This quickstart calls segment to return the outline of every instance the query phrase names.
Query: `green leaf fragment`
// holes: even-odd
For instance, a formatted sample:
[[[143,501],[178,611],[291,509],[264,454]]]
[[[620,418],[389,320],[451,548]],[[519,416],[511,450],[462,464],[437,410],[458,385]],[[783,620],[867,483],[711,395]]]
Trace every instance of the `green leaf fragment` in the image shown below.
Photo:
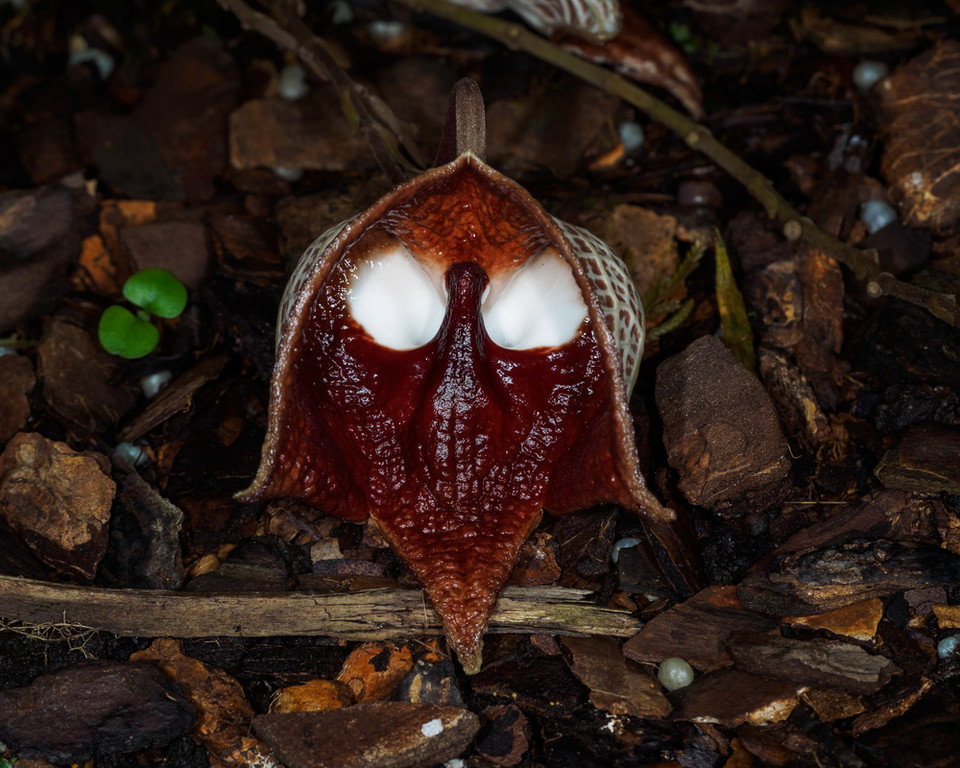
[[[141,358],[153,351],[159,343],[159,331],[155,326],[138,318],[125,307],[114,305],[106,309],[101,317],[98,328],[98,334],[101,345],[107,352],[129,359]]]
[[[735,281],[724,242],[718,232],[715,241],[716,275],[716,292],[720,321],[720,328],[723,342],[749,371],[756,373],[756,360],[753,336],[742,295]]]
[[[185,285],[168,271],[161,269],[146,269],[133,274],[123,287],[123,296],[132,303],[159,317],[170,318],[179,316],[186,307],[188,297]]]

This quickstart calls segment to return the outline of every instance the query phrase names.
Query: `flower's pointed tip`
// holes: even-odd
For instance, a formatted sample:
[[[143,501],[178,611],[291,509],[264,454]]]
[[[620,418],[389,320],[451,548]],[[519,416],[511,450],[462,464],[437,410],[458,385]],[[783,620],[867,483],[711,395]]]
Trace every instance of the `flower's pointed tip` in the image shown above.
[[[455,647],[457,657],[465,673],[472,676],[480,672],[482,664],[482,641],[478,641],[467,647]]]

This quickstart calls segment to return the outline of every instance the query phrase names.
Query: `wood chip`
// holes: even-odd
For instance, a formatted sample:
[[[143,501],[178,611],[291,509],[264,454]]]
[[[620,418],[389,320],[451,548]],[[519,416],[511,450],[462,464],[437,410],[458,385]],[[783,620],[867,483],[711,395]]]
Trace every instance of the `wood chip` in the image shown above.
[[[664,422],[664,439],[670,464],[680,473],[679,488],[691,503],[706,507],[747,496],[766,500],[777,495],[788,479],[790,466],[787,443],[782,433],[774,406],[759,381],[746,370],[716,337],[705,336],[696,340],[683,352],[665,361],[657,368],[656,401]]]
[[[681,657],[700,671],[731,663],[732,659],[726,647],[726,641],[733,633],[751,631],[763,632],[778,626],[775,619],[743,609],[734,586],[711,586],[650,620],[641,631],[624,644],[623,654],[634,661],[659,663],[670,657]]]
[[[883,604],[880,599],[876,598],[859,602],[817,615],[794,617],[784,617],[783,621],[793,626],[801,626],[821,630],[863,642],[869,642],[875,639],[879,622],[883,616]]]
[[[0,739],[20,757],[43,757],[61,764],[85,762],[95,756],[132,751],[165,744],[185,731],[193,722],[194,712],[177,687],[168,682],[152,663],[95,661],[80,664],[36,678],[30,685],[0,692]]]
[[[670,697],[675,705],[675,717],[682,719],[732,726],[749,723],[758,725],[783,721],[788,717],[798,702],[798,698],[805,686],[790,681],[776,680],[751,674],[737,669],[726,669],[698,677],[691,685],[674,692]]]
[[[92,580],[107,547],[109,522],[116,486],[101,464],[102,456],[85,455],[72,450],[67,444],[50,440],[36,433],[22,433],[11,439],[0,458],[0,514],[40,559],[60,572],[81,579]]]
[[[670,713],[672,707],[653,675],[631,665],[624,659],[618,641],[606,638],[563,638],[563,644],[572,654],[571,669],[580,681],[590,689],[590,701],[598,708],[616,715],[626,715],[642,718],[662,719]]]
[[[401,702],[369,702],[351,707],[323,712],[298,712],[262,715],[254,719],[254,730],[270,747],[287,768],[405,768],[409,766],[438,764],[456,757],[470,744],[479,729],[479,720],[475,714],[460,708]]]
[[[774,636],[752,634],[735,636],[729,643],[730,650],[738,667],[752,673],[774,678],[789,680],[807,685],[858,694],[871,694],[883,687],[900,669],[886,657],[870,654],[860,646],[839,641],[820,639],[801,640]]]

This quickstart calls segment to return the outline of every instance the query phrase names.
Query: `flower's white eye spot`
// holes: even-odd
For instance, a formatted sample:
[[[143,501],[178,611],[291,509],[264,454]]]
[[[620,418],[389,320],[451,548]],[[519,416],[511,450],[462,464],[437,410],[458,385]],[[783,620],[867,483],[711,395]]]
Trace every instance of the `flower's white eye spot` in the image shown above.
[[[570,267],[556,251],[551,249],[537,255],[508,277],[504,285],[492,291],[482,309],[485,327],[492,341],[502,347],[513,349],[527,349],[559,346],[573,340],[587,315],[587,308]]]
[[[356,322],[380,345],[397,350],[413,349],[430,341],[438,332],[444,316],[445,302],[436,285],[418,261],[401,245],[393,245],[364,260],[354,268],[346,293],[346,301],[350,312]]]

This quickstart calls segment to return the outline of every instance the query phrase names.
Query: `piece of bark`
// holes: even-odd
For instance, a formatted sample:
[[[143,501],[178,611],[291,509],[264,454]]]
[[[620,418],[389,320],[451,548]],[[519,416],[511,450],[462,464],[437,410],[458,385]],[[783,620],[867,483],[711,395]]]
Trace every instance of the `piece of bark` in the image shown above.
[[[202,386],[218,377],[228,359],[226,355],[217,354],[203,359],[187,370],[175,377],[157,397],[150,401],[146,408],[118,433],[118,439],[125,441],[134,441],[172,416],[192,406],[193,397]]]
[[[784,721],[798,703],[799,692],[805,687],[793,682],[762,677],[736,669],[723,669],[699,677],[691,684],[672,693],[670,697],[675,706],[675,718],[718,724],[733,728],[745,722],[758,725]]]
[[[127,568],[129,581],[135,586],[158,589],[179,589],[183,584],[185,572],[181,554],[179,538],[183,522],[183,511],[164,498],[131,467],[126,461],[114,454],[112,458],[113,476],[118,485],[116,516],[126,514],[134,524],[135,532],[124,540],[128,550],[136,551],[138,556],[128,558]]]
[[[131,655],[131,661],[154,662],[168,679],[182,686],[188,700],[197,713],[197,720],[192,732],[208,751],[212,764],[218,768],[241,768],[256,763],[268,753],[263,745],[248,737],[253,711],[237,681],[221,669],[205,664],[184,654],[180,643],[167,637],[155,641],[149,648]]]
[[[847,637],[862,642],[870,642],[875,639],[879,623],[883,616],[883,602],[877,597],[812,616],[783,617],[784,623],[794,626],[826,631],[835,635]]]
[[[236,101],[240,73],[219,40],[204,35],[183,43],[159,68],[156,81],[146,93],[142,102],[131,115],[113,115],[91,110],[76,115],[77,144],[86,162],[97,167],[98,177],[113,189],[135,199],[200,202],[212,199],[216,193],[215,178],[224,171],[226,158],[226,120]]]
[[[878,84],[877,91],[881,100],[883,133],[886,141],[880,167],[901,210],[901,217],[905,224],[936,229],[949,229],[960,216],[960,173],[958,169],[960,138],[960,109],[954,96],[960,87],[960,44],[955,40],[945,40],[905,64]]]
[[[605,638],[563,638],[563,644],[571,653],[571,671],[590,691],[590,701],[598,708],[616,715],[627,715],[640,718],[661,719],[669,715],[672,707],[653,676],[629,664],[621,652],[620,645],[616,640]]]
[[[132,751],[165,744],[185,731],[194,720],[194,708],[186,701],[179,687],[169,682],[153,663],[96,661],[83,663],[36,678],[29,686],[0,691],[0,739],[22,757],[43,757],[59,763],[84,762],[95,755]]]
[[[960,493],[960,428],[940,424],[922,423],[910,427],[898,442],[886,452],[874,470],[877,477],[885,486],[920,493]]]
[[[421,657],[416,659],[413,667],[396,688],[394,695],[395,700],[416,703],[425,703],[455,706],[464,706],[463,697],[458,685],[455,667],[450,658],[439,658],[435,660]]]
[[[870,598],[881,597],[920,587],[953,584],[960,580],[960,557],[937,547],[912,544],[882,539],[855,537],[829,546],[806,550],[781,557],[772,564],[769,572],[749,574],[739,585],[738,594],[742,603],[749,608],[773,615],[801,615],[821,613]]]
[[[612,548],[616,530],[616,512],[608,509],[599,510],[566,516],[559,519],[553,529],[553,536],[559,547],[559,562],[567,579],[574,579],[578,576],[587,579],[606,574],[609,568],[609,554]],[[565,582],[564,586],[572,586]]]
[[[532,730],[529,720],[518,706],[511,704],[490,706],[481,713],[482,725],[476,739],[476,750],[487,761],[498,768],[511,768],[521,763],[523,757],[529,749]]]
[[[321,88],[294,102],[278,99],[262,99],[248,101],[230,115],[230,162],[235,169],[242,170],[264,167],[296,168],[329,171],[354,171],[373,166],[374,159],[362,137],[353,131],[343,114],[335,106],[340,100],[329,89]]]
[[[384,699],[390,696],[404,677],[410,672],[413,666],[412,652],[409,645],[391,642],[364,643],[349,655],[337,677],[338,681],[345,683],[351,691],[355,701],[359,703]]]
[[[113,380],[121,364],[119,358],[106,353],[91,333],[60,318],[53,318],[38,348],[38,377],[42,385],[43,397],[54,412],[83,431],[92,433],[101,432],[114,426],[134,405],[137,395],[134,389],[115,385]]]
[[[300,712],[261,715],[253,719],[254,729],[287,768],[405,768],[409,766],[439,764],[456,757],[464,751],[479,730],[479,721],[476,715],[464,709],[427,704],[414,704],[403,702],[370,702],[350,707],[322,712]]]
[[[815,396],[812,387],[798,367],[790,362],[786,355],[777,350],[761,347],[758,352],[758,367],[766,389],[776,405],[787,435],[797,438],[805,449],[813,453],[833,436],[830,424]]]
[[[337,680],[325,680],[320,679],[280,689],[271,697],[270,712],[281,713],[299,711],[323,711],[350,706],[355,703],[352,691],[347,684]]]
[[[25,426],[30,415],[30,405],[28,397],[36,384],[33,366],[28,358],[19,355],[5,354],[0,357],[0,445],[4,444]]]
[[[322,635],[358,640],[378,640],[442,633],[440,621],[419,590],[383,589],[328,594],[305,592],[242,594],[175,593],[164,590],[118,590],[85,588],[0,576],[0,616],[35,622],[68,620],[124,636],[175,637]],[[641,623],[627,612],[596,607],[589,602],[589,591],[544,587],[506,587],[489,622],[492,632],[542,632],[583,636],[629,637],[637,632]]]
[[[674,217],[660,214],[637,205],[621,204],[615,206],[608,217],[602,233],[598,233],[624,260],[628,265],[641,297],[645,296],[648,290],[676,272],[680,260],[676,240],[677,221]],[[675,298],[686,299],[685,283],[681,282]]]
[[[65,178],[58,184],[34,190],[10,190],[0,194],[0,257],[0,282],[7,286],[16,286],[16,290],[5,290],[0,297],[0,333],[4,334],[30,320],[51,310],[69,288],[69,273],[79,257],[82,237],[87,232],[83,220],[95,210],[96,200],[80,175]]]
[[[640,632],[625,643],[623,649],[623,654],[634,661],[659,663],[670,657],[680,657],[702,672],[733,661],[725,644],[732,633],[752,631],[763,632],[777,627],[777,621],[761,614],[743,609],[734,586],[710,586],[682,603],[676,605],[651,619]]]
[[[664,423],[664,440],[670,464],[679,472],[679,488],[692,504],[708,507],[746,497],[759,501],[775,497],[788,480],[790,465],[787,446],[774,406],[759,381],[744,368],[719,340],[710,335],[696,340],[683,352],[667,360],[658,367],[656,375],[656,401]]]
[[[821,721],[828,723],[858,715],[864,712],[866,708],[862,697],[837,691],[813,688],[806,691],[802,694],[802,701],[810,707]]]
[[[804,640],[750,633],[736,635],[729,641],[728,646],[738,668],[762,676],[793,681],[811,686],[843,691],[854,694],[873,694],[901,670],[886,657],[870,654],[858,645],[839,641],[816,638]]]
[[[132,263],[133,271],[148,269],[163,269],[169,271],[192,291],[198,290],[207,275],[209,267],[209,255],[206,230],[202,223],[195,221],[167,221],[122,228],[119,235]]]
[[[51,441],[35,433],[22,433],[10,440],[0,459],[0,514],[41,560],[61,572],[82,579],[92,579],[107,547],[109,519],[116,486],[95,457],[75,452],[64,443]]]
[[[558,547],[555,537],[543,532],[535,532],[524,544],[519,554],[517,562],[508,579],[509,584],[525,586],[536,586],[554,583],[561,577],[561,570],[558,560]]]
[[[934,614],[941,629],[949,629],[960,628],[960,606],[944,605],[934,605],[932,608]]]
[[[487,109],[487,152],[490,164],[512,179],[521,179],[547,168],[558,179],[569,178],[583,164],[585,153],[607,126],[617,123],[615,114],[619,106],[617,99],[590,85],[565,77],[541,91],[516,98],[491,101]]]
[[[890,721],[906,713],[935,686],[935,681],[926,676],[916,681],[911,680],[909,685],[894,692],[888,697],[881,694],[884,698],[880,701],[874,701],[870,710],[860,715],[853,721],[852,732],[855,736],[859,736],[870,731],[886,726]]]

